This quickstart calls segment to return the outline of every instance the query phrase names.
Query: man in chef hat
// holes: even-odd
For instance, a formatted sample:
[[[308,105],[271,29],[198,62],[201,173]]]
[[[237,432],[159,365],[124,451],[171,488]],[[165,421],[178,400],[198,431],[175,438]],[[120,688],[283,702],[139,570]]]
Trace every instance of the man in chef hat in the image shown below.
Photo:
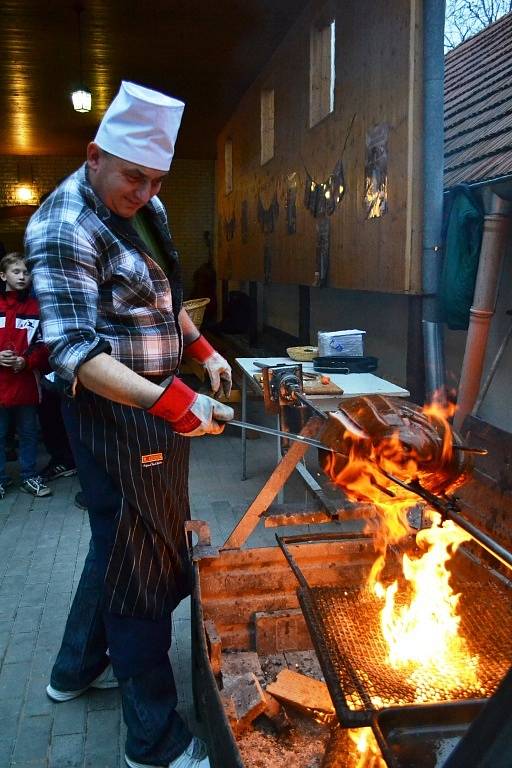
[[[177,695],[168,653],[171,643],[171,612],[190,590],[190,571],[184,525],[189,516],[188,491],[188,437],[221,433],[234,411],[213,398],[194,392],[176,375],[183,355],[204,364],[214,392],[230,393],[231,368],[203,337],[183,309],[179,259],[167,223],[165,210],[157,195],[171,163],[184,106],[179,100],[133,83],[123,82],[87,149],[87,162],[53,191],[30,220],[24,244],[41,308],[43,332],[56,374],[69,397],[64,398],[63,414],[88,507],[92,541],[46,693],[58,703],[76,698],[90,688],[120,687],[127,734],[125,761],[131,767],[205,768],[210,765],[203,743],[192,735],[176,711]]]

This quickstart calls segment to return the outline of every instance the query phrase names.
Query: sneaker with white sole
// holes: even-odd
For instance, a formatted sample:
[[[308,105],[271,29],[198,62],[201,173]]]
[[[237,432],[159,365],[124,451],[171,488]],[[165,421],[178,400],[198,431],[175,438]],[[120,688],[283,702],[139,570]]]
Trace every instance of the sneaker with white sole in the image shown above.
[[[168,764],[165,768],[206,768],[210,768],[210,764],[206,746],[202,740],[197,737],[193,737],[187,749],[180,755]],[[129,768],[164,768],[163,766],[156,766],[137,762],[132,760],[125,754],[125,761]]]
[[[91,688],[100,689],[109,689],[118,687],[118,682],[114,675],[113,670],[110,664],[103,672],[88,685],[81,689],[72,691],[62,691],[55,688],[50,684],[46,687],[46,692],[49,698],[56,702],[62,702],[71,700],[77,698]]]
[[[69,477],[77,474],[77,470],[76,467],[69,467],[63,464],[50,462],[41,472],[42,480],[46,483],[61,477]]]
[[[22,481],[20,488],[23,492],[30,494],[36,497],[44,497],[52,494],[51,489],[45,484],[40,476],[33,476],[35,477],[28,478]]]

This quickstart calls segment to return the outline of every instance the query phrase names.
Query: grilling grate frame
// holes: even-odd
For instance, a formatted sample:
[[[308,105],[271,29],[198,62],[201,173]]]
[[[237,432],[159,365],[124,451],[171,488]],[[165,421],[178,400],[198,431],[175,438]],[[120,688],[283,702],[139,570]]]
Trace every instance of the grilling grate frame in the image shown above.
[[[443,689],[425,677],[418,689],[406,679],[415,670],[411,664],[397,671],[384,662],[388,649],[380,630],[379,614],[383,604],[366,587],[310,586],[287,547],[286,543],[297,543],[301,537],[276,537],[301,585],[297,593],[340,723],[346,727],[370,725],[374,712],[387,707],[401,707],[427,703],[442,706],[454,701],[480,701],[491,696],[508,670],[512,656],[512,617],[510,588],[482,567],[482,578],[475,581],[453,575],[451,581],[455,592],[460,593],[459,612],[461,616],[460,633],[466,639],[469,655],[478,655],[479,686],[463,685]]]

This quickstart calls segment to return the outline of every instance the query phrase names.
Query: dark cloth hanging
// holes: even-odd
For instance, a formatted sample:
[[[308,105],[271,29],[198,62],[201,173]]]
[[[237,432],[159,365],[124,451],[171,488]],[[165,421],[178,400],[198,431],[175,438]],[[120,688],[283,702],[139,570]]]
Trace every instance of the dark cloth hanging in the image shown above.
[[[441,319],[453,330],[467,330],[469,325],[470,311],[473,300],[483,230],[484,212],[480,200],[468,186],[460,185],[453,190],[448,199],[445,210],[444,259],[440,285],[439,296]]]
[[[234,216],[234,214],[230,220],[224,220],[223,226],[225,238],[227,242],[233,240],[235,232],[236,225],[236,221]]]
[[[297,188],[296,185],[288,187],[287,192],[286,203],[287,233],[290,235],[296,233],[296,219],[297,217],[296,208]]]
[[[275,224],[279,214],[279,205],[276,193],[275,192],[272,201],[268,208],[264,207],[260,197],[258,197],[257,219],[260,224],[261,231],[266,234],[270,234],[274,232]]]

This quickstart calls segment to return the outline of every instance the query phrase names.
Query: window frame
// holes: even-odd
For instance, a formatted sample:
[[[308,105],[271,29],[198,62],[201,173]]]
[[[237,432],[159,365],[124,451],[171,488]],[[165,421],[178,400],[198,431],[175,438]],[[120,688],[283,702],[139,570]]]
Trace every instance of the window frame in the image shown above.
[[[335,85],[336,31],[336,20],[334,16],[318,21],[310,27],[309,50],[309,128],[312,128],[335,111]]]
[[[266,88],[261,90],[260,95],[260,165],[262,166],[274,158],[275,152],[275,88]]]

